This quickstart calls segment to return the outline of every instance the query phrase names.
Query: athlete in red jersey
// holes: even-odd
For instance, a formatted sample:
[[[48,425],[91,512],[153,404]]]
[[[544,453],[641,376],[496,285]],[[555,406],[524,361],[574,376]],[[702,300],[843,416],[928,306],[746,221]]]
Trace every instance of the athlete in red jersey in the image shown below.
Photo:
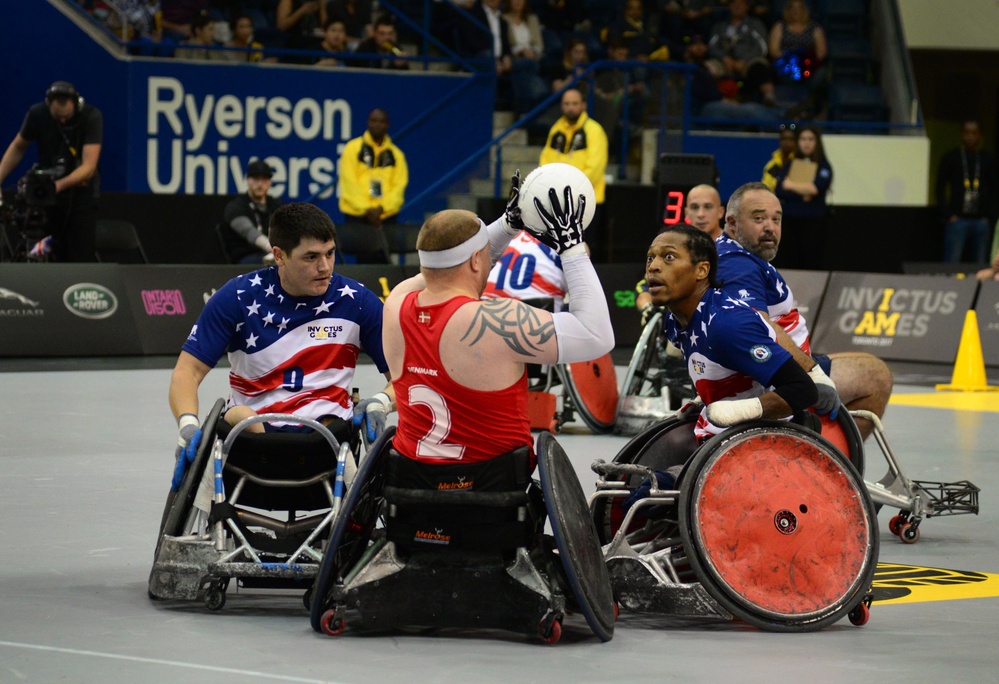
[[[582,242],[582,202],[574,202],[569,188],[550,195],[542,238],[553,245],[562,259],[570,302],[568,311],[552,314],[511,298],[480,301],[494,259],[500,256],[514,233],[502,219],[487,227],[473,212],[449,209],[433,216],[422,226],[417,242],[421,263],[421,274],[398,285],[385,302],[383,329],[383,346],[395,387],[400,422],[393,446],[406,457],[432,464],[487,460],[532,443],[527,415],[526,363],[553,364],[597,359],[613,348],[613,334],[604,293]]]

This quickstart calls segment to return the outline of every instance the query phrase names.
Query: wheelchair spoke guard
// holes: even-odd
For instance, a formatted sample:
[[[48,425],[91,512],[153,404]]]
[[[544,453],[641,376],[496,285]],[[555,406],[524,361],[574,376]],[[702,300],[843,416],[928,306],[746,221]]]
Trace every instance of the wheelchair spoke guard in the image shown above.
[[[354,477],[353,482],[344,497],[339,511],[334,519],[322,561],[313,586],[310,613],[311,625],[316,632],[323,633],[323,617],[330,605],[330,591],[341,578],[342,573],[350,570],[357,562],[367,547],[377,518],[383,495],[384,455],[390,447],[396,428],[391,426],[370,446]]]
[[[864,597],[872,583],[878,552],[878,529],[873,505],[858,474],[829,442],[814,434],[786,424],[761,423],[730,429],[702,446],[691,460],[680,496],[680,530],[690,562],[703,586],[722,606],[748,623],[769,631],[799,632],[817,630],[846,616]]]
[[[541,433],[538,443],[538,468],[546,506],[562,565],[574,596],[590,628],[603,642],[613,638],[615,610],[609,575],[581,485],[565,452],[550,433]]]
[[[593,361],[575,363],[558,367],[564,389],[583,422],[593,431],[599,433],[606,433],[611,431],[615,425],[618,400],[617,381],[613,361],[608,353]]]

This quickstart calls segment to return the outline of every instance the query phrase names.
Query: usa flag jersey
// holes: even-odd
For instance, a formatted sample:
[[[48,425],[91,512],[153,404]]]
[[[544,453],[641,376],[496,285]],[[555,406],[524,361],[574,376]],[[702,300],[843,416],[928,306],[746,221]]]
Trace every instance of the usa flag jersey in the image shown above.
[[[718,253],[718,276],[722,289],[756,309],[766,311],[773,322],[783,328],[799,348],[810,355],[809,334],[805,319],[798,310],[791,290],[781,275],[770,263],[746,250],[738,242],[724,233],[716,241]]]
[[[358,282],[334,273],[324,296],[297,297],[286,294],[281,287],[276,265],[231,279],[209,299],[182,348],[212,368],[225,353],[231,364],[229,406],[246,405],[258,413],[276,412],[296,414],[317,420],[330,415],[350,420],[352,413],[350,391],[359,351],[362,347],[381,373],[388,369],[382,350],[382,301]]]
[[[525,231],[520,231],[512,240],[500,259],[493,265],[483,297],[488,298],[499,298],[504,297],[518,299],[550,298],[554,300],[554,311],[561,310],[566,291],[566,283],[559,254]]]
[[[742,399],[761,396],[767,390],[776,371],[793,357],[776,342],[776,334],[760,313],[742,301],[719,289],[708,289],[686,327],[681,328],[671,312],[667,314],[664,323],[668,339],[681,350],[697,392],[707,406],[716,401],[727,399]],[[724,430],[706,420],[706,410],[702,410],[695,427],[695,434],[701,442]]]

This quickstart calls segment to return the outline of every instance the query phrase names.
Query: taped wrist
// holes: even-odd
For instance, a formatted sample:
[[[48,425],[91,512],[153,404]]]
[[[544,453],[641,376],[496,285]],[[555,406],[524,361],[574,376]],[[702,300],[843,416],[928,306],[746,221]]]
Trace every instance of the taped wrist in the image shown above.
[[[816,403],[818,394],[815,383],[796,361],[789,359],[774,374],[771,379],[772,390],[790,406],[792,415],[804,410]]]
[[[394,409],[393,404],[389,396],[384,392],[379,392],[371,397],[372,402],[368,406],[368,411],[372,410],[387,413]],[[375,404],[379,402],[382,408],[378,408]]]
[[[583,252],[579,254],[562,254],[562,264],[567,286],[568,311],[552,314],[558,346],[558,363],[571,363],[596,359],[614,347],[614,336],[605,295],[589,257]]]
[[[812,369],[808,371],[808,375],[816,385],[826,385],[835,389],[836,389],[835,383],[831,379],[822,369],[817,362]]]
[[[487,225],[486,229],[489,241],[491,262],[494,264],[500,258],[512,239],[519,232],[514,227],[510,226],[505,214],[498,219]]]
[[[186,447],[192,436],[201,425],[196,415],[189,413],[184,413],[178,419],[178,446],[182,447]]]
[[[761,418],[763,414],[763,409],[760,400],[754,397],[746,399],[718,401],[708,405],[706,415],[709,422],[720,427],[726,427]]]

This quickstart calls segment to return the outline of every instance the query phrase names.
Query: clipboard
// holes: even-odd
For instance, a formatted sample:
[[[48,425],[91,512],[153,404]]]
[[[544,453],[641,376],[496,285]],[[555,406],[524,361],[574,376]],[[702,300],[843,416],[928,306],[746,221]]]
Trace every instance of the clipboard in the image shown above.
[[[787,174],[787,178],[793,182],[812,183],[816,176],[818,168],[818,163],[801,159],[792,159]]]

